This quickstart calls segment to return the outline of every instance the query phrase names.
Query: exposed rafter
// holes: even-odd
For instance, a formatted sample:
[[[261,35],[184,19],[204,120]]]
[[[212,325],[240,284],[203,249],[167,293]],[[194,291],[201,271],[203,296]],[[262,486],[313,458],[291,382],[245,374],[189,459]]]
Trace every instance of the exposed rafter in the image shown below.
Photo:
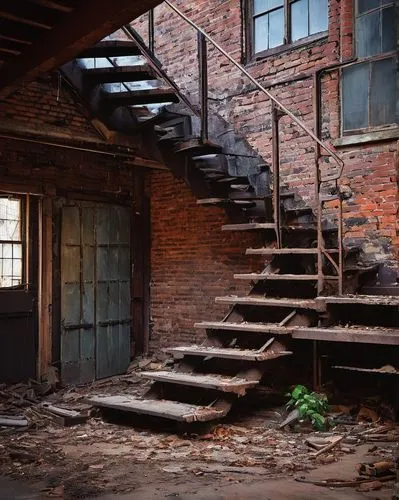
[[[0,18],[5,19],[19,23],[24,24],[38,28],[48,30],[52,30],[52,25],[39,20],[32,19],[28,17],[26,17],[22,14],[18,15],[4,10],[0,10]]]
[[[51,9],[56,10],[63,12],[68,13],[72,12],[74,10],[74,6],[70,4],[70,3],[66,1],[46,0],[28,0],[28,1],[37,5]]]
[[[2,65],[0,69],[0,98],[3,98],[11,92],[19,82],[35,78],[39,74],[49,71],[61,65],[75,57],[81,51],[91,46],[123,25],[136,18],[150,9],[161,3],[161,0],[144,0],[137,2],[130,0],[117,0],[102,3],[100,9],[97,0],[81,0],[75,4],[76,8],[72,12],[63,13],[58,9],[57,15],[61,16],[58,23],[50,30],[43,31],[41,35],[31,40],[33,43],[23,51],[21,55],[13,57]],[[14,15],[11,10],[2,8],[0,12],[0,16]],[[38,23],[48,24],[42,18],[38,16]],[[41,10],[44,10],[44,1],[39,1]],[[51,3],[69,5],[58,0]],[[7,32],[7,36],[12,36],[12,33]],[[19,17],[25,18],[22,12]]]

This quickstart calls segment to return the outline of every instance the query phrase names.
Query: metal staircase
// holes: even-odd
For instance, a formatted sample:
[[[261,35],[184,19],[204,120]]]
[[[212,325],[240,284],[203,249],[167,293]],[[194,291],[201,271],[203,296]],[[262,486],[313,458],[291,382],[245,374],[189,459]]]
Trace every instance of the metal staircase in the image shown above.
[[[292,355],[293,339],[343,341],[392,344],[399,341],[398,331],[391,327],[385,337],[377,327],[340,329],[334,298],[342,296],[345,284],[343,245],[342,198],[338,188],[344,162],[320,138],[319,117],[315,117],[314,131],[310,130],[201,29],[167,1],[168,5],[198,32],[200,107],[193,105],[169,76],[165,74],[160,63],[129,25],[122,28],[129,41],[104,41],[80,54],[79,58],[62,67],[64,77],[77,89],[95,117],[100,120],[110,129],[129,134],[141,134],[151,148],[156,144],[157,153],[176,176],[183,178],[198,199],[198,204],[221,206],[226,210],[232,222],[222,227],[222,231],[261,231],[265,237],[265,247],[246,249],[246,255],[264,255],[268,260],[262,272],[236,274],[233,279],[253,281],[252,292],[246,297],[231,296],[215,298],[217,302],[231,306],[231,310],[221,322],[199,322],[195,327],[206,331],[206,340],[202,345],[184,346],[167,349],[177,359],[173,371],[144,372],[142,376],[154,382],[144,399],[122,396],[97,396],[90,399],[94,405],[185,422],[206,421],[221,418],[227,414],[235,400],[257,385],[272,360]],[[212,44],[261,90],[272,100],[272,165],[266,165],[247,143],[210,115],[208,109],[207,42]],[[280,119],[286,115],[315,142],[314,182],[315,198],[312,206],[307,205],[285,185],[280,173]],[[320,160],[326,153],[336,162],[336,170],[328,176],[321,175]],[[336,202],[336,217],[326,217],[325,203]],[[361,304],[361,297],[347,297],[347,303]],[[390,302],[382,305],[390,310],[397,302]],[[315,103],[320,98],[316,87]],[[334,302],[334,314],[329,310]]]

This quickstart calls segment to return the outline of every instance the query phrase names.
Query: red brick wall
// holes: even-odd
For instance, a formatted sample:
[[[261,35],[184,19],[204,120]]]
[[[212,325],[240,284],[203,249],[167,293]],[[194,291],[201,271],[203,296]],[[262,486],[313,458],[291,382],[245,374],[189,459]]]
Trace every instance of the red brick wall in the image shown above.
[[[206,320],[221,320],[227,311],[226,307],[215,304],[215,297],[249,292],[250,287],[248,283],[236,282],[233,278],[233,273],[262,269],[260,262],[243,255],[247,247],[260,245],[259,234],[222,232],[220,227],[228,222],[223,209],[215,207],[199,207],[190,191],[182,181],[176,180],[169,172],[152,174],[147,185],[151,196],[152,247],[151,256],[151,308],[152,320],[151,351],[159,353],[160,348],[183,343],[199,342],[205,338],[202,330],[195,331],[193,327],[194,322]]]

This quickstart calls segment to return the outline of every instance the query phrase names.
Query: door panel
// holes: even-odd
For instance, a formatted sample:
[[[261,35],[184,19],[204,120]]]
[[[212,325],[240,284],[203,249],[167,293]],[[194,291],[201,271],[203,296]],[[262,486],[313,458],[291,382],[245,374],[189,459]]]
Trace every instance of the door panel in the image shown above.
[[[61,262],[62,297],[61,304],[62,331],[61,352],[62,377],[65,382],[70,383],[84,382],[125,372],[130,362],[131,313],[131,285],[130,210],[124,207],[88,202],[75,202],[62,208]]]

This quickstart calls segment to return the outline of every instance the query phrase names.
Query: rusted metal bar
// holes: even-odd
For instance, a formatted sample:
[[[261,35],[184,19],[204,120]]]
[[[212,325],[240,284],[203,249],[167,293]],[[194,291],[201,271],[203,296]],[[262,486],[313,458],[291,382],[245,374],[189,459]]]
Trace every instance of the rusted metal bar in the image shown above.
[[[261,91],[265,94],[288,116],[308,135],[319,144],[319,146],[329,153],[329,154],[337,163],[340,167],[341,175],[344,166],[344,162],[329,146],[319,139],[315,133],[311,130],[275,97],[263,86],[240,64],[211,37],[206,32],[190,19],[174,5],[169,0],[165,0],[165,3],[183,19],[189,24],[198,32],[202,33],[207,40],[235,66]]]
[[[198,31],[198,36],[197,40],[198,46],[199,79],[199,91],[201,110],[201,138],[202,142],[207,142],[209,134],[208,127],[208,72],[207,49],[207,41],[203,34]]]
[[[173,88],[176,93],[181,100],[193,113],[195,116],[200,117],[200,112],[190,101],[182,92],[177,84],[167,74],[162,68],[160,63],[155,59],[153,55],[130,25],[126,25],[122,27],[123,32],[132,40],[134,40],[142,55],[158,77],[164,80],[169,86]]]
[[[149,50],[150,50],[153,55],[155,51],[155,47],[154,26],[155,26],[154,21],[154,9],[150,9],[148,13],[148,32]]]
[[[338,228],[338,237],[339,265],[339,269],[338,292],[339,296],[343,294],[343,202],[341,196],[339,199]]]
[[[273,177],[273,207],[275,228],[277,239],[277,249],[282,247],[281,218],[280,184],[280,155],[279,132],[279,111],[273,100],[272,103],[272,155]]]
[[[322,215],[323,209],[323,204],[320,198],[320,191],[321,183],[319,163],[321,154],[321,149],[319,143],[315,142],[315,163],[314,176],[315,198],[315,202],[317,209],[317,268],[318,280],[317,287],[318,295],[320,295],[324,287],[323,262],[323,251],[325,244],[323,236],[322,225],[323,219]],[[320,135],[320,99],[319,82],[316,72],[313,78],[313,93],[314,129],[317,136]]]

